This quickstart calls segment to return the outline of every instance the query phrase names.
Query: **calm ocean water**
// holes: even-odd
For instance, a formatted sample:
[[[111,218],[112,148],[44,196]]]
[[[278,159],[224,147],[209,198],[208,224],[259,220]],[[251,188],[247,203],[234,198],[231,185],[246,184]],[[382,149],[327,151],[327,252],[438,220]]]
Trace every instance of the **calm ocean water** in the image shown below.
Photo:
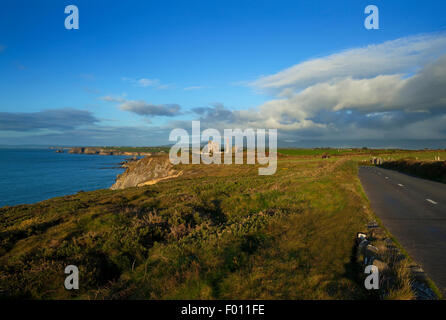
[[[81,190],[86,191],[108,188],[114,183],[117,174],[122,173],[123,169],[118,167],[120,162],[129,156],[109,156],[56,153],[52,150],[44,149],[0,149],[0,206],[34,203],[40,201],[54,197],[76,193]]]

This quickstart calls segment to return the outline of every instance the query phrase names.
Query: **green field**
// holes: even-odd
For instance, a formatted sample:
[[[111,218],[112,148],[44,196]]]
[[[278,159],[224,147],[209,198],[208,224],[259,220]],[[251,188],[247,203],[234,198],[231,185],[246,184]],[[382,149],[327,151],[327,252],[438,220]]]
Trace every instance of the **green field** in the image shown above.
[[[367,157],[371,156],[394,157],[395,159],[411,157],[415,158],[418,157],[422,160],[427,159],[433,160],[435,155],[441,156],[443,160],[446,158],[446,150],[412,150],[390,149],[379,149],[357,148],[348,149],[342,148],[316,148],[312,149],[296,148],[279,148],[278,151],[279,154],[299,156],[320,156],[324,154],[332,156],[346,156],[350,155],[355,156],[363,156]]]
[[[365,299],[369,297],[356,277],[358,271],[352,253],[356,232],[363,231],[367,222],[374,218],[357,176],[357,163],[367,157],[359,155],[321,159],[319,155],[307,159],[297,156],[279,157],[277,174],[270,176],[259,176],[255,165],[182,165],[185,174],[179,178],[163,181],[155,185],[114,191],[101,190],[51,199],[36,204],[0,208],[0,297],[44,299],[74,298],[103,299],[352,299]],[[68,291],[64,289],[64,267],[70,264],[78,265],[80,272],[80,290]]]
[[[347,149],[325,148],[305,149],[293,148],[278,148],[278,153],[289,155],[304,156],[315,156],[324,154],[333,155],[345,155],[350,154],[367,153],[374,152],[370,150],[358,149]]]
[[[108,146],[104,147],[100,147],[106,150],[114,151],[129,152],[150,152],[148,153],[156,152],[160,152],[162,151],[168,153],[170,149],[170,147],[162,147],[164,146],[156,147],[136,147],[116,146]]]

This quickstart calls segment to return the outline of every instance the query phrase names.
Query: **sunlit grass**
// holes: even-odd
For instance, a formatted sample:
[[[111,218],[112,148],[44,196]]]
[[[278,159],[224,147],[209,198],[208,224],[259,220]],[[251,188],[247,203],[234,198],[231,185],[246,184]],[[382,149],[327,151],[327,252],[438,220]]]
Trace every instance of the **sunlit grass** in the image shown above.
[[[221,299],[359,299],[368,297],[361,284],[355,280],[355,269],[352,263],[352,251],[355,234],[362,229],[371,216],[369,205],[357,177],[357,160],[370,159],[370,155],[345,155],[322,160],[319,155],[304,159],[299,156],[280,156],[276,175],[259,177],[256,165],[182,165],[181,169],[186,171],[183,176],[154,185],[115,191],[101,190],[51,199],[32,205],[0,208],[0,296],[52,299],[68,298]],[[80,272],[80,291],[68,291],[64,289],[64,267],[70,264],[78,265]],[[413,153],[420,157],[434,157],[431,153]],[[395,156],[408,156],[412,153],[395,153]]]

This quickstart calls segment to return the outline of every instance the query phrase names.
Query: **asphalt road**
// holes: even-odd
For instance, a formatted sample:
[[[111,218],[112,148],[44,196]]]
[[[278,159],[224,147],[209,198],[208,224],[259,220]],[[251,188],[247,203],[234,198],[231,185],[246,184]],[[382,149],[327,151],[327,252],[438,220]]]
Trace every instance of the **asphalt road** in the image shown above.
[[[404,174],[391,170],[374,167],[359,167],[359,177],[373,209],[377,216],[381,219],[385,226],[403,246],[414,260],[421,265],[428,275],[436,284],[446,298],[446,184],[426,180]]]

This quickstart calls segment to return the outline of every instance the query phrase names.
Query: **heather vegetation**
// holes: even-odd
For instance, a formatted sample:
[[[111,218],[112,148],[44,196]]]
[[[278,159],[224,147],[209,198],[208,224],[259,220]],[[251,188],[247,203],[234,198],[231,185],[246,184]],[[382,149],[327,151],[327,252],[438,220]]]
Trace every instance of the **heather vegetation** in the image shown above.
[[[323,159],[318,155],[311,158],[288,155],[279,157],[277,174],[259,177],[256,165],[178,165],[186,173],[177,178],[142,187],[119,190],[100,190],[51,199],[36,204],[0,208],[0,297],[49,299],[68,298],[111,299],[363,299],[370,297],[357,278],[358,269],[352,256],[356,232],[361,231],[373,216],[357,176],[358,162],[367,156],[348,156]],[[68,291],[64,288],[64,267],[70,264],[78,266],[80,273],[80,290]]]

